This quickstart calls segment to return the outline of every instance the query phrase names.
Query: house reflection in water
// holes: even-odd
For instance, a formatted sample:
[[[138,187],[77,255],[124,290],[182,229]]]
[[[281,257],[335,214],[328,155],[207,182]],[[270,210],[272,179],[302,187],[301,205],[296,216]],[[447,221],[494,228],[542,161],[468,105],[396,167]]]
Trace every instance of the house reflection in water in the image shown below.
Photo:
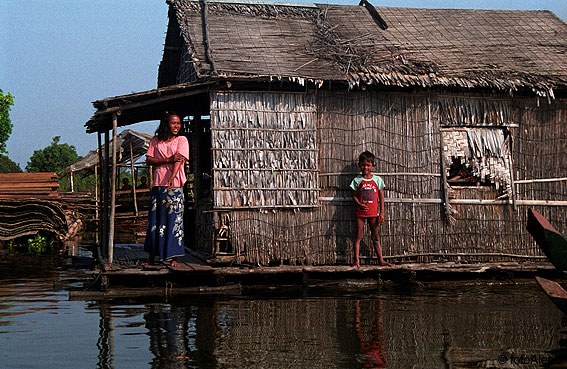
[[[514,287],[517,291],[510,293],[510,285],[490,286],[468,286],[464,292],[457,287],[425,287],[400,293],[362,294],[331,297],[275,296],[224,298],[203,297],[171,301],[166,304],[137,305],[132,314],[141,336],[147,335],[152,368],[172,368],[192,366],[207,368],[227,367],[353,368],[440,367],[495,367],[504,355],[508,359],[528,354],[546,361],[559,360],[567,351],[560,344],[564,323],[558,310],[533,286]],[[97,304],[100,312],[99,367],[113,367],[112,358],[125,353],[114,353],[114,341],[123,339],[122,328],[113,326],[113,314],[105,304]]]

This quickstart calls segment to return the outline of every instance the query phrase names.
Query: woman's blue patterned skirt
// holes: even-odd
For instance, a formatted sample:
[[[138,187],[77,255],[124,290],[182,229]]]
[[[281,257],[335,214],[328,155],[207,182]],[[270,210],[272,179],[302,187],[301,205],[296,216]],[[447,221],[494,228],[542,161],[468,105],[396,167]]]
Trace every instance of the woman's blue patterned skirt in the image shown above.
[[[154,186],[151,191],[148,218],[147,231],[144,246],[144,250],[150,254],[150,258],[157,260],[165,260],[176,256],[180,256],[184,255],[184,229],[183,225],[184,213],[184,200],[183,187],[177,187],[170,190],[165,187]]]

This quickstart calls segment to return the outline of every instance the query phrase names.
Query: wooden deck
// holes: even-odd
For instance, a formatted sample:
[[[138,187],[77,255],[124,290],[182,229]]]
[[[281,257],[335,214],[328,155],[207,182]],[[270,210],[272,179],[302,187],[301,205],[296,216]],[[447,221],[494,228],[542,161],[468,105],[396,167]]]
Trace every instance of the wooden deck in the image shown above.
[[[178,258],[179,266],[174,268],[163,264],[153,267],[148,267],[141,264],[149,258],[142,245],[119,244],[114,247],[114,264],[109,268],[98,267],[95,271],[89,272],[90,276],[101,282],[96,289],[76,291],[69,293],[72,299],[100,299],[126,297],[155,296],[164,296],[203,293],[215,294],[222,293],[241,293],[245,290],[264,290],[287,287],[302,288],[334,288],[361,289],[376,288],[385,283],[398,283],[467,280],[508,280],[541,276],[553,279],[559,279],[565,276],[546,261],[507,262],[468,264],[450,262],[422,264],[401,264],[390,267],[372,265],[357,267],[346,265],[312,266],[281,266],[271,267],[229,266],[219,267],[207,265],[203,260],[188,252],[186,256]]]
[[[167,274],[175,272],[212,272],[216,269],[207,265],[204,261],[199,259],[192,254],[188,253],[184,256],[177,258],[179,266],[173,268],[169,267],[164,264],[158,264],[154,266],[150,266],[142,265],[148,261],[149,254],[143,250],[143,245],[137,244],[118,244],[114,246],[114,261],[112,267],[103,273],[110,275],[126,275],[130,274],[145,275],[154,275]]]

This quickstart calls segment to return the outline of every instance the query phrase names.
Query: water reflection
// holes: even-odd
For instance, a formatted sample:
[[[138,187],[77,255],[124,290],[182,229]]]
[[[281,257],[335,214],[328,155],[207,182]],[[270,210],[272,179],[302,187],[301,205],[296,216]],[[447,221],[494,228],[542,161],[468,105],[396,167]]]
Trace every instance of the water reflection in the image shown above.
[[[144,318],[150,339],[150,351],[156,356],[152,361],[152,368],[185,368],[185,361],[190,361],[189,336],[189,321],[191,318],[191,312],[185,309],[168,306],[152,305],[148,307],[148,312],[144,314]]]
[[[97,368],[113,368],[114,350],[113,344],[114,340],[113,334],[114,332],[113,317],[111,311],[106,303],[98,304],[99,312],[99,336],[96,344],[98,351],[98,356]]]
[[[411,291],[393,291],[351,296],[318,296],[274,298],[250,297],[216,298],[202,297],[138,306],[134,319],[143,320],[150,358],[149,366],[153,368],[322,368],[495,367],[516,366],[521,358],[535,358],[539,364],[524,367],[540,367],[554,359],[559,362],[565,351],[560,342],[565,325],[563,317],[533,284],[521,286],[469,286],[463,289],[446,286],[442,288],[421,288]],[[115,351],[110,341],[122,339],[126,332],[111,325],[115,313],[107,311],[104,303],[92,306],[101,310],[101,333],[99,352],[99,368],[114,367],[113,357],[124,354]]]
[[[344,291],[306,292],[297,295],[195,296],[164,301],[132,300],[97,302],[69,301],[65,289],[70,277],[60,273],[43,275],[37,278],[0,280],[0,362],[2,367],[175,368],[421,368],[511,367],[526,368],[565,365],[567,360],[566,319],[534,283],[519,284],[448,284],[417,286],[393,286],[366,293],[348,293]]]
[[[383,301],[379,299],[366,300],[372,305],[367,313],[369,318],[367,324],[363,324],[363,317],[361,311],[361,299],[354,300],[355,312],[355,327],[359,342],[361,354],[361,361],[364,368],[387,368],[387,362],[384,345],[383,316]]]

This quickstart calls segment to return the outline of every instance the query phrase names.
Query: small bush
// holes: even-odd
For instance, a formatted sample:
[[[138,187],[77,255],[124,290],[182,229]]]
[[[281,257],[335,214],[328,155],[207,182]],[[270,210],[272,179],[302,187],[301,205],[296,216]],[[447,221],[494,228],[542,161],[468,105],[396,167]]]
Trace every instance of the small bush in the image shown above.
[[[26,252],[30,254],[41,254],[49,252],[53,252],[55,249],[56,241],[54,237],[49,235],[42,235],[38,233],[34,236],[21,237],[14,240],[8,241],[8,247],[10,251]]]

